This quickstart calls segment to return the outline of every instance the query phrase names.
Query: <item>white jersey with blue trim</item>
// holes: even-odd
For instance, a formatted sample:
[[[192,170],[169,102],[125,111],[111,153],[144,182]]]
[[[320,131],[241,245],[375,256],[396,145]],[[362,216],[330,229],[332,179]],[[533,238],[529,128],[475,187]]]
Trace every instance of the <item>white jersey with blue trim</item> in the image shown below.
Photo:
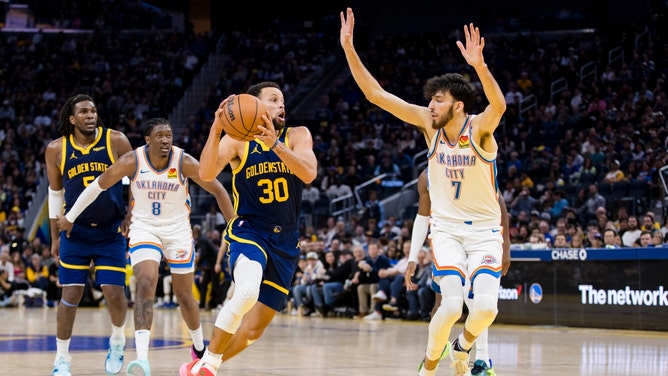
[[[472,140],[471,124],[474,116],[469,114],[456,140],[452,142],[447,139],[444,129],[439,129],[431,143],[428,156],[428,176],[429,192],[431,200],[431,214],[432,220],[479,226],[499,226],[501,213],[498,201],[498,189],[496,177],[496,152],[491,153],[484,150]]]
[[[133,198],[131,206],[133,226],[139,222],[149,225],[157,226],[171,224],[176,222],[189,220],[191,203],[189,192],[188,179],[183,177],[181,171],[181,165],[183,157],[183,150],[173,145],[168,163],[166,167],[160,170],[155,169],[148,160],[146,145],[136,149],[137,165],[135,175],[131,180],[130,187]]]

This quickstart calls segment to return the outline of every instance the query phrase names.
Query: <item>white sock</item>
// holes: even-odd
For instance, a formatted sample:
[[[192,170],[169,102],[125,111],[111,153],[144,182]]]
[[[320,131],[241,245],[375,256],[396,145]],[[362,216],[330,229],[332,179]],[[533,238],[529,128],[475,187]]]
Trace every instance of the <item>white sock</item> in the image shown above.
[[[118,327],[112,324],[112,333],[109,341],[115,344],[122,343],[124,344],[126,340],[124,332],[125,328],[125,322],[123,325],[119,326]]]
[[[64,357],[68,362],[71,361],[71,357],[69,354],[69,347],[71,339],[63,340],[56,338],[57,350],[56,356],[56,360],[60,358],[60,357]]]
[[[191,339],[192,339],[194,347],[197,351],[199,351],[203,350],[205,346],[204,345],[203,332],[201,326],[198,329],[189,331]]]
[[[460,346],[463,350],[468,351],[472,348],[473,344],[473,342],[470,342],[465,339],[463,333],[461,333],[458,337],[458,341]]]
[[[137,360],[148,360],[148,355],[150,339],[150,334],[151,334],[150,330],[136,330],[135,333],[135,343],[137,355]]]

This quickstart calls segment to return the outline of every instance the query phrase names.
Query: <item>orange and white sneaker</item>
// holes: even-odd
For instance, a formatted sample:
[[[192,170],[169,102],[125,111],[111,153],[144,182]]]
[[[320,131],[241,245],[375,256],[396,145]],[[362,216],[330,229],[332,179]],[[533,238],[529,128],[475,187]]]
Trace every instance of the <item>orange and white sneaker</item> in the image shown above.
[[[196,359],[191,362],[182,364],[179,370],[179,376],[216,376],[212,371],[205,367],[200,367],[196,374],[192,372],[193,367],[201,360]]]

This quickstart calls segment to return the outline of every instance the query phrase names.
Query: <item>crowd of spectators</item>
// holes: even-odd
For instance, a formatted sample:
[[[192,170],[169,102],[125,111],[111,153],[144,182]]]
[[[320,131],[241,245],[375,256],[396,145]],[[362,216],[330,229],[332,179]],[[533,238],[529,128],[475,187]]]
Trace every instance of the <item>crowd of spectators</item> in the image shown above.
[[[564,33],[542,38],[532,34],[486,35],[486,59],[506,95],[508,110],[495,136],[500,146],[497,162],[499,188],[509,210],[512,242],[518,247],[612,247],[661,245],[666,237],[662,199],[659,169],[668,163],[666,76],[666,37],[651,27],[636,30],[628,28],[568,34]],[[3,62],[0,72],[0,141],[2,145],[0,241],[28,267],[33,254],[25,250],[23,214],[43,173],[43,152],[47,141],[58,136],[55,121],[63,101],[74,92],[91,93],[107,126],[125,131],[135,147],[143,143],[140,126],[145,118],[167,115],[218,40],[217,36],[167,32],[152,32],[114,35],[98,31],[88,34],[0,33],[0,52]],[[310,278],[315,288],[297,290],[312,297],[310,310],[326,315],[342,305],[346,314],[373,314],[428,318],[430,298],[417,291],[413,297],[392,296],[391,285],[360,269],[374,246],[391,265],[402,259],[404,245],[410,237],[413,220],[385,214],[381,200],[417,176],[415,161],[427,147],[419,131],[369,104],[351,79],[336,78],[307,114],[288,122],[308,125],[314,137],[314,148],[319,161],[318,179],[306,190],[304,211],[317,216],[310,226],[302,226],[304,259],[317,255],[325,273]],[[341,59],[336,31],[288,30],[277,24],[263,32],[233,32],[226,36],[224,50],[230,57],[222,68],[222,77],[186,124],[175,125],[184,129],[175,143],[198,156],[220,100],[264,79],[278,82],[287,96],[288,113],[308,89]],[[407,34],[376,35],[359,42],[369,68],[389,91],[416,103],[425,103],[421,86],[428,77],[456,71],[476,81],[475,75],[459,56],[454,42],[462,36],[454,32],[416,36]],[[356,187],[383,172],[388,176],[365,193],[363,206],[352,217],[340,218],[315,208],[352,192]],[[321,291],[340,264],[355,264],[346,279],[337,273],[335,293]],[[375,287],[364,288],[361,301],[358,287],[368,276]],[[623,59],[610,60],[608,53],[621,46]],[[553,92],[550,84],[564,78],[565,90]],[[594,74],[583,74],[582,68],[593,62]],[[423,267],[426,271],[432,261],[424,255]],[[485,104],[481,99],[472,112],[479,112]],[[42,256],[41,263],[47,263],[41,249],[32,251]]]

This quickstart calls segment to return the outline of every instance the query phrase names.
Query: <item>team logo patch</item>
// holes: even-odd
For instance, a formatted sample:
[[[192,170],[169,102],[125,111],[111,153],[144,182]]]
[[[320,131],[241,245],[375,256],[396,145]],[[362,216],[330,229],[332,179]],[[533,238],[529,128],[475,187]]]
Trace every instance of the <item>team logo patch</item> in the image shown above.
[[[461,136],[460,136],[458,141],[459,147],[460,148],[466,148],[470,147],[470,143],[469,136],[463,135]]]
[[[186,251],[184,250],[178,250],[175,256],[177,260],[181,260],[186,258]]]
[[[106,147],[104,146],[99,146],[101,147],[96,147],[92,149],[95,153],[96,152],[106,149]]]
[[[168,172],[168,177],[169,179],[173,179],[177,178],[177,172],[176,168],[170,168]]]
[[[486,265],[496,264],[496,259],[494,256],[490,255],[485,255],[481,260],[481,264]]]

